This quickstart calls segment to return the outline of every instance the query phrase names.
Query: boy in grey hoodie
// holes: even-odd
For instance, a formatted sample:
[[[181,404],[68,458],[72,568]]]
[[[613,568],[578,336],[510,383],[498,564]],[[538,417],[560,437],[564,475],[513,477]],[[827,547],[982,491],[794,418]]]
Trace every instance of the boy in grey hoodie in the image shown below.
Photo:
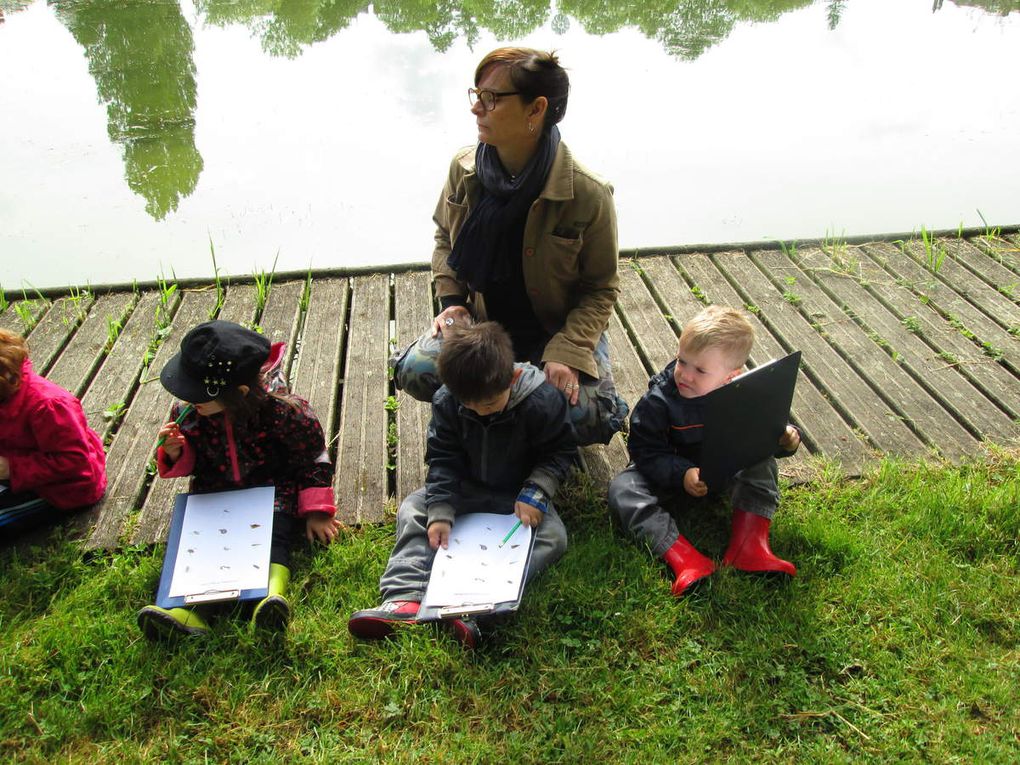
[[[541,370],[527,363],[515,364],[511,339],[498,323],[487,322],[448,331],[439,356],[438,371],[443,385],[435,395],[427,438],[427,485],[406,497],[398,510],[395,545],[380,583],[382,605],[353,613],[348,624],[351,634],[361,638],[381,638],[391,635],[396,625],[415,622],[437,549],[447,547],[450,533],[458,515],[474,512],[514,512],[524,525],[534,527],[535,543],[528,574],[528,581],[561,557],[567,546],[566,530],[553,505],[552,498],[574,462],[576,442],[565,397],[547,382]],[[469,647],[475,646],[480,634],[474,620],[453,620],[450,625],[456,638]]]

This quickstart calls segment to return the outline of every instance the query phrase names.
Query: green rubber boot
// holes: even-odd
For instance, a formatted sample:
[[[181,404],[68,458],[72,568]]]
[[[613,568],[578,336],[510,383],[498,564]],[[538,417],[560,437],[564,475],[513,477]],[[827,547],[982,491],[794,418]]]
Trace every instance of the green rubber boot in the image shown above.
[[[154,605],[149,605],[140,610],[137,616],[138,625],[146,638],[156,641],[161,640],[170,640],[180,636],[200,636],[206,634],[209,630],[207,623],[194,611],[183,608],[164,609]]]
[[[270,564],[269,585],[269,594],[256,605],[252,617],[252,622],[256,627],[269,629],[280,630],[286,627],[290,619],[290,606],[285,596],[289,584],[290,572],[287,567],[279,564]]]

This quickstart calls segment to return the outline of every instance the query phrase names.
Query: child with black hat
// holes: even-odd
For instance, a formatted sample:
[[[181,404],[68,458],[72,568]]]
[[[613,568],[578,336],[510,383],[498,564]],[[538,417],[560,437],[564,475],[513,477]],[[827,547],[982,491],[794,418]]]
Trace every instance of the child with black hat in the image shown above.
[[[191,491],[199,493],[271,485],[276,487],[270,563],[269,595],[255,605],[252,621],[260,626],[285,627],[291,615],[285,592],[290,578],[289,549],[301,525],[309,541],[333,542],[341,526],[335,515],[332,488],[333,467],[327,455],[322,428],[307,402],[296,395],[268,391],[261,373],[272,352],[268,338],[232,322],[212,321],[195,326],[183,338],[180,351],[164,367],[159,378],[166,389],[187,404],[175,404],[170,419],[158,432],[163,444],[157,450],[158,473],[163,479],[191,475]],[[203,635],[209,628],[204,618],[191,608],[164,609],[151,604],[138,613],[138,623],[144,634],[152,639],[177,634]]]

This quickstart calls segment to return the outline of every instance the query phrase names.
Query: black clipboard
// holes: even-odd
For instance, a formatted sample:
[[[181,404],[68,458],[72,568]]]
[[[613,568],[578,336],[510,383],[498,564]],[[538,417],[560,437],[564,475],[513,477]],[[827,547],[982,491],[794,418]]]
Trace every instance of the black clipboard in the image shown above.
[[[429,604],[430,594],[427,588],[417,615],[418,621],[433,621],[494,615],[516,611],[520,605],[526,583],[535,541],[534,529],[531,529],[530,539],[526,547],[518,551],[525,556],[519,586],[511,599],[471,598],[461,599],[465,602]],[[451,533],[449,546],[456,551],[458,524],[463,528],[464,520],[472,517],[479,521],[489,517],[516,521],[516,516],[504,514],[472,513],[458,516]],[[492,536],[493,547],[500,545],[501,536],[497,533]],[[509,551],[517,549],[513,547],[514,537],[510,538],[505,549]],[[437,557],[444,553],[441,547],[437,552]],[[432,575],[430,571],[430,586],[432,582]]]
[[[270,547],[275,487],[269,486],[223,492],[196,494],[181,493],[176,497],[156,600],[156,605],[162,608],[188,607],[205,603],[262,599],[268,595]],[[245,581],[256,578],[265,583],[248,587],[218,586],[203,588],[197,592],[175,593],[175,571],[180,571],[178,561],[200,549],[195,543],[184,540],[189,499],[202,496],[204,503],[225,497],[232,503],[254,497],[258,497],[260,510],[256,513],[240,514],[226,523],[212,524],[226,528],[247,526],[254,532],[268,526],[269,539],[265,541],[266,531],[258,531],[258,548],[245,553],[253,566],[265,573],[245,571]],[[224,548],[227,535],[213,538],[220,548]],[[268,514],[264,511],[268,502]]]
[[[712,490],[719,490],[738,471],[757,463],[776,453],[779,441],[787,425],[798,374],[801,352],[796,351],[784,357],[768,362],[735,378],[729,383],[704,396],[704,431],[699,468],[701,480]]]

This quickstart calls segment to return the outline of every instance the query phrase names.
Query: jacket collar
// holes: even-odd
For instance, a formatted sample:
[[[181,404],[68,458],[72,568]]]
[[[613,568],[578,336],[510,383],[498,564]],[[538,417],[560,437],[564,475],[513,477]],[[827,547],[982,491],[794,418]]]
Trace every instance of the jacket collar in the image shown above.
[[[560,141],[557,152],[545,183],[539,197],[554,201],[563,201],[573,199],[574,195],[573,180],[574,165],[570,151],[564,142]],[[471,183],[477,184],[475,169],[475,148],[466,148],[459,157],[459,161],[467,176],[471,179]]]

